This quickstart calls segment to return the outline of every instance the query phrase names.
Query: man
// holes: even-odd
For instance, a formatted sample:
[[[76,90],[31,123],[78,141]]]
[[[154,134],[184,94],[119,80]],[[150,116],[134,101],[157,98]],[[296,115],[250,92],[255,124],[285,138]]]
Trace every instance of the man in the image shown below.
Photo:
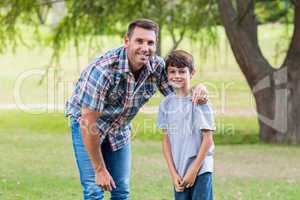
[[[107,52],[98,58],[83,71],[77,83],[73,94],[68,101],[66,107],[66,115],[70,116],[72,133],[73,146],[78,167],[85,200],[94,199],[103,199],[103,195],[104,191],[110,191],[112,200],[129,199],[129,186],[131,162],[130,133],[131,126],[130,123],[139,110],[158,89],[165,96],[173,92],[172,87],[168,85],[167,77],[164,68],[165,65],[163,59],[155,55],[158,32],[158,27],[156,23],[150,20],[144,19],[134,21],[129,25],[127,34],[125,38],[124,46]],[[207,102],[206,91],[203,86],[199,85],[194,92],[194,101],[203,102]]]

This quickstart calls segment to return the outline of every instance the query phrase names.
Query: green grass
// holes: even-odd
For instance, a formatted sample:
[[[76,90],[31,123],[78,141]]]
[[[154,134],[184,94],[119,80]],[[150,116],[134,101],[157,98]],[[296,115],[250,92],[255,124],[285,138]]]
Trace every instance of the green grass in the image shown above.
[[[2,110],[0,113],[0,130],[8,132],[14,132],[23,131],[35,133],[47,133],[51,134],[64,133],[68,132],[69,122],[63,115],[63,113],[45,113],[33,114],[15,110]],[[254,143],[258,143],[258,125],[255,117],[224,117],[216,116],[216,125],[217,129],[214,136],[216,144],[231,144]],[[156,114],[145,114],[139,113],[133,121],[132,123],[133,127],[132,135],[133,139],[161,141],[162,136],[161,130],[156,128]]]
[[[18,123],[16,131],[0,129],[0,145],[0,200],[34,200],[81,199],[81,189],[73,155],[70,134],[51,127],[44,126],[44,132],[39,129],[30,130],[22,129]],[[299,192],[300,186],[300,163],[298,158],[300,154],[300,149],[296,147],[278,146],[256,144],[254,145],[216,145],[215,162],[214,191],[215,199],[230,200],[246,199],[265,200],[281,199],[288,200],[298,200],[300,196]],[[134,140],[132,152],[131,199],[136,200],[172,200],[172,187],[161,151],[161,144],[157,141],[148,141]]]

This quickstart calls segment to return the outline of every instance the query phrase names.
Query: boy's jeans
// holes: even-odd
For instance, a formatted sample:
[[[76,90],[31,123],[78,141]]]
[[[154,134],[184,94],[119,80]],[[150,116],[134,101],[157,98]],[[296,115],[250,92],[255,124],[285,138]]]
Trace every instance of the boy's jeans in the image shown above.
[[[113,189],[111,193],[111,200],[127,200],[129,197],[129,183],[130,179],[131,157],[131,145],[129,144],[116,151],[112,151],[110,148],[109,143],[106,138],[103,142],[101,146],[103,157],[107,168],[112,177],[116,184],[116,189]],[[81,131],[79,123],[73,118],[70,119],[71,124],[72,138],[74,151],[79,172],[81,184],[83,188],[83,192],[84,200],[102,200],[104,195],[103,189],[95,184],[95,176],[93,167],[86,150],[84,145],[82,139]]]
[[[186,189],[182,192],[174,192],[175,200],[213,200],[212,181],[212,173],[208,172],[203,174],[197,176],[197,177],[193,186],[193,187]]]

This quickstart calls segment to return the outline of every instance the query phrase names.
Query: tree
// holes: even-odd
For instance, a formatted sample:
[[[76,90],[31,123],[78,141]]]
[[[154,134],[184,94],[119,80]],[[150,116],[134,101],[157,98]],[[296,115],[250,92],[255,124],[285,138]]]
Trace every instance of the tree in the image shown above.
[[[255,6],[254,0],[219,0],[219,6],[220,16],[235,57],[253,93],[256,103],[256,107],[259,119],[260,133],[260,137],[262,141],[272,143],[283,143],[300,144],[300,83],[299,79],[300,75],[300,0],[290,1],[294,9],[294,30],[286,56],[281,66],[277,69],[273,67],[263,55],[259,46],[257,36],[257,23],[254,10]]]
[[[173,1],[165,0],[151,0],[147,1],[133,0],[131,4],[123,4],[126,6],[124,10],[128,12],[135,11],[135,14],[128,14],[123,18],[128,20],[123,22],[125,25],[129,21],[138,18],[148,18],[152,19],[158,23],[160,28],[157,52],[161,56],[161,50],[162,30],[164,30],[171,36],[172,40],[172,46],[170,50],[176,49],[184,37],[188,37],[192,39],[199,39],[201,30],[205,28],[208,31],[204,34],[206,38],[211,38],[215,39],[216,35],[215,28],[218,21],[217,9],[217,5],[214,0],[171,0]]]
[[[33,25],[36,29],[35,33],[39,33],[39,28],[46,25],[47,16],[51,11],[54,4],[65,2],[66,14],[55,27],[51,27],[51,37],[47,39],[49,45],[50,43],[54,51],[53,58],[57,59],[66,45],[73,43],[79,52],[79,43],[86,42],[90,44],[97,43],[96,38],[100,35],[117,35],[124,36],[128,23],[137,18],[149,18],[157,22],[160,27],[158,47],[158,54],[161,55],[161,44],[162,30],[171,35],[173,44],[171,49],[176,49],[184,37],[196,38],[202,36],[198,33],[204,28],[207,30],[204,37],[216,37],[214,26],[217,19],[217,8],[216,3],[212,0],[175,0],[171,1],[165,0],[101,0],[70,0],[66,1],[60,0],[26,0],[22,1],[16,0],[4,0],[0,2],[0,19],[1,23],[0,32],[0,50],[4,51],[7,46],[11,43],[17,44],[22,37],[21,31],[18,27],[20,24]]]

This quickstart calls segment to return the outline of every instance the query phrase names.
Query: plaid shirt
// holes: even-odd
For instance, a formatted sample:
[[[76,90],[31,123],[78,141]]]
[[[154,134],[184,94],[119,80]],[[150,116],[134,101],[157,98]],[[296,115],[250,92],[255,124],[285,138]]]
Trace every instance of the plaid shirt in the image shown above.
[[[110,51],[99,57],[86,68],[81,74],[80,78],[76,84],[74,92],[67,102],[66,107],[66,116],[71,116],[77,119],[81,116],[81,108],[85,107],[102,114],[97,120],[97,128],[101,136],[101,143],[107,135],[113,152],[129,142],[130,138],[131,121],[140,109],[158,89],[165,96],[173,92],[172,88],[168,85],[166,72],[164,68],[165,64],[162,58],[157,56],[153,56],[142,70],[137,81],[135,79],[129,67],[126,48],[121,47]]]

